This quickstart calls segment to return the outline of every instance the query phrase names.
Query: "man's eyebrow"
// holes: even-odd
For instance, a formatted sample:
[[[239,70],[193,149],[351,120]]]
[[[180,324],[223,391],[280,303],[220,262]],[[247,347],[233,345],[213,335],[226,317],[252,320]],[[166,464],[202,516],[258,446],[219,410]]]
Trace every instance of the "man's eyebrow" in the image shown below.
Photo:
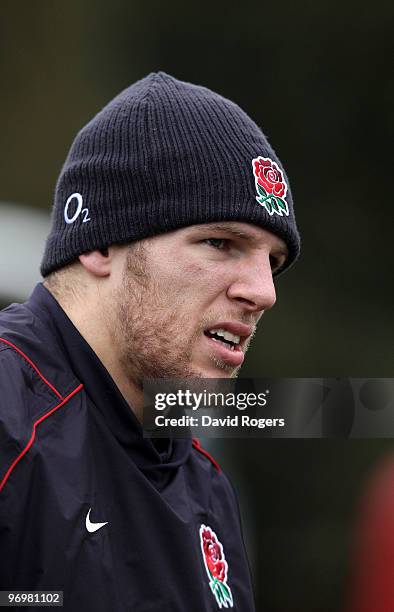
[[[208,224],[202,228],[205,232],[218,231],[227,232],[239,238],[245,239],[249,240],[253,242],[257,242],[258,238],[251,233],[246,232],[239,229],[232,225],[226,224]]]
[[[239,230],[237,227],[230,224],[206,224],[202,229],[208,233],[212,231],[217,231],[226,232],[236,237],[247,240],[253,244],[257,244],[261,241],[260,237],[248,232],[243,230]],[[277,246],[273,250],[275,254],[282,255],[286,257],[288,256],[288,252],[286,247]]]

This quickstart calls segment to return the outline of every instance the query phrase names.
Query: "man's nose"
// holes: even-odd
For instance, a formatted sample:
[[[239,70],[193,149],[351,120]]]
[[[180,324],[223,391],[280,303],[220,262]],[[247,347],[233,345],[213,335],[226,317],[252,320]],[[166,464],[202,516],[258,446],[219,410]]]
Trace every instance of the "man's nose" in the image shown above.
[[[272,275],[271,265],[269,255],[267,254],[263,257],[259,257],[245,263],[237,269],[237,275],[233,282],[228,289],[227,296],[231,299],[241,303],[245,309],[251,312],[265,311],[273,307],[276,301],[276,293]]]

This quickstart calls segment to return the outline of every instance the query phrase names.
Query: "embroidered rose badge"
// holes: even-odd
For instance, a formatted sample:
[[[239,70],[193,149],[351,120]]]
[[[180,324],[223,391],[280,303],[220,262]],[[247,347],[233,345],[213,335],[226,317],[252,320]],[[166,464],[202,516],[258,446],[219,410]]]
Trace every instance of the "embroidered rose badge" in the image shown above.
[[[209,527],[202,524],[199,531],[201,548],[205,567],[210,581],[209,585],[220,609],[223,607],[226,608],[233,607],[233,599],[231,590],[227,583],[227,577],[228,565],[224,554],[223,547],[214,531]]]
[[[259,157],[252,160],[252,164],[254,175],[256,188],[258,195],[256,198],[257,202],[264,207],[270,215],[277,214],[281,216],[285,215],[289,215],[288,205],[286,201],[286,196],[288,188],[282,172],[276,163],[269,158]]]

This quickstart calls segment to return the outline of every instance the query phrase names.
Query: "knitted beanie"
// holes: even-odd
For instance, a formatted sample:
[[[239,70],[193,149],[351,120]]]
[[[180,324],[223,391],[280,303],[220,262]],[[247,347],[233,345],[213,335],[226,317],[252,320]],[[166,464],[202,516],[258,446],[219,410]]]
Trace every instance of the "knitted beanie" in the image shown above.
[[[289,182],[281,164],[259,127],[234,103],[206,88],[180,81],[165,73],[159,72],[151,74],[124,90],[97,114],[76,136],[57,182],[51,228],[40,269],[43,277],[76,259],[83,253],[141,239],[190,225],[222,221],[241,221],[255,224],[279,236],[287,245],[289,253],[284,269],[297,258],[300,245]]]

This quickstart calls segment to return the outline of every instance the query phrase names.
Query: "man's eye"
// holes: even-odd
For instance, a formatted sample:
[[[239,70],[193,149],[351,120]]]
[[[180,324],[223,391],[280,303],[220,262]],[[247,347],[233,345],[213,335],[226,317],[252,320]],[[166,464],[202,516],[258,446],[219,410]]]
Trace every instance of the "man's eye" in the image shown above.
[[[210,238],[203,241],[205,242],[211,246],[217,249],[222,250],[227,244],[228,240],[221,238]]]
[[[275,272],[279,270],[282,264],[277,257],[270,255],[270,263],[272,272]]]

